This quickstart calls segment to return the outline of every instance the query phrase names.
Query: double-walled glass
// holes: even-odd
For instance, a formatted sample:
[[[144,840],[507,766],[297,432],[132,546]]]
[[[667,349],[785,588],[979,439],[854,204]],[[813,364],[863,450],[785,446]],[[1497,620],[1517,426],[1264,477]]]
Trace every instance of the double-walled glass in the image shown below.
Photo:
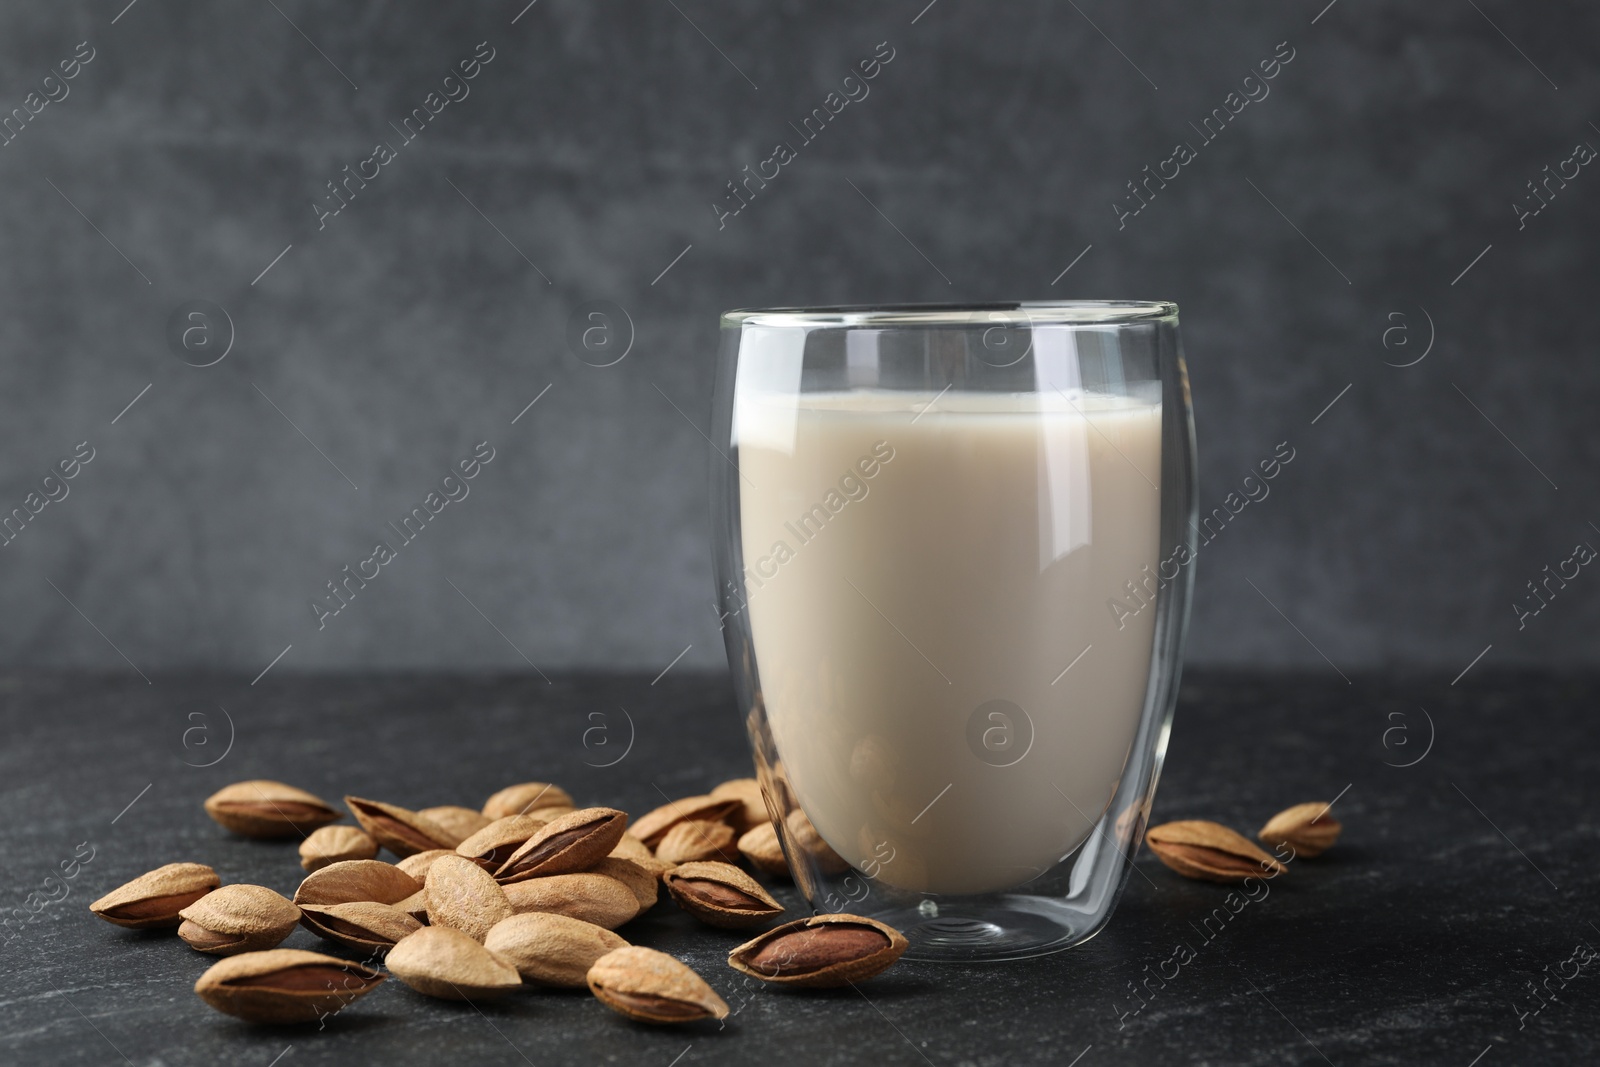
[[[1193,570],[1194,440],[1175,304],[1109,301],[994,305],[742,310],[723,315],[711,461],[718,593],[727,651],[761,783],[797,883],[816,910],[871,915],[905,932],[913,959],[1011,959],[1063,949],[1094,935],[1109,919],[1142,836],[1164,753],[1179,680]]]

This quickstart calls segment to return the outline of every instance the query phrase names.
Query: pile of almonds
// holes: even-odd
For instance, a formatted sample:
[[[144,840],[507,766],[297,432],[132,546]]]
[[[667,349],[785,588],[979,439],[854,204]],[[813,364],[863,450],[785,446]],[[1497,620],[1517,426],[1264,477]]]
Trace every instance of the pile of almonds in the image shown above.
[[[1200,820],[1180,820],[1149,828],[1145,839],[1152,851],[1167,867],[1188,878],[1228,883],[1241,882],[1251,877],[1275,877],[1287,871],[1287,866],[1236,831],[1215,822]],[[1257,840],[1281,853],[1288,848],[1287,859],[1318,856],[1336,843],[1343,825],[1329,814],[1331,803],[1309,802],[1292,806],[1271,818],[1257,834]]]
[[[344,798],[359,827],[336,824],[342,813],[310,793],[274,780],[243,781],[220,790],[204,803],[213,820],[239,835],[256,838],[302,838],[298,855],[307,874],[291,900],[262,885],[223,885],[211,866],[175,862],[144,874],[92,903],[91,912],[112,923],[134,929],[173,928],[192,949],[223,958],[198,978],[194,992],[218,1011],[259,1023],[316,1022],[365,996],[392,975],[421,995],[473,1001],[530,985],[584,988],[617,1013],[644,1022],[675,1023],[728,1016],[728,1006],[696,972],[670,955],[631,943],[613,931],[656,905],[661,887],[688,913],[713,928],[750,929],[766,925],[785,910],[759,882],[736,864],[741,857],[762,874],[784,876],[789,871],[756,781],[739,778],[702,795],[672,801],[632,822],[624,811],[605,807],[577,808],[569,794],[550,783],[526,782],[494,793],[480,810],[450,806],[417,810],[357,797]],[[728,965],[747,976],[780,986],[829,987],[870,978],[893,964],[908,947],[901,933],[872,919],[849,915],[819,915],[773,927],[731,951]],[[299,925],[324,939],[367,954],[365,962],[277,946]],[[376,859],[382,848],[398,857],[393,864]]]

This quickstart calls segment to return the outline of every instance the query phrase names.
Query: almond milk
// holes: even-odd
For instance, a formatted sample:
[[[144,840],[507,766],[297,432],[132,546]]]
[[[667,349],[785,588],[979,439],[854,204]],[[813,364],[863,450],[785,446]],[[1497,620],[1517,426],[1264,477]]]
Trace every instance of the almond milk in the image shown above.
[[[1076,391],[1009,394],[953,391],[937,394],[864,389],[829,393],[740,393],[734,408],[734,444],[738,447],[741,535],[750,627],[771,731],[789,786],[820,834],[847,861],[890,886],[927,893],[973,893],[1017,887],[1047,870],[1085,841],[1112,798],[1140,721],[1151,662],[1155,611],[1117,615],[1110,602],[1131,603],[1129,585],[1158,564],[1162,415],[1159,403]]]

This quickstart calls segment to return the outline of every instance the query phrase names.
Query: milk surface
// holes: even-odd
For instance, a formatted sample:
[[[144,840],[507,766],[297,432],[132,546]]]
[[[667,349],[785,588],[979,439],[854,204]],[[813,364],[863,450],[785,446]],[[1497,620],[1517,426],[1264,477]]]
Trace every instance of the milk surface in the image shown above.
[[[1017,886],[1041,874],[1084,841],[1112,798],[1138,726],[1150,667],[1155,610],[1129,588],[1156,570],[1159,550],[1160,404],[1077,391],[1010,394],[954,391],[922,393],[867,389],[829,393],[737,395],[733,430],[740,470],[740,513],[749,619],[765,705],[784,776],[818,833],[846,860],[892,886],[929,893],[982,892]]]

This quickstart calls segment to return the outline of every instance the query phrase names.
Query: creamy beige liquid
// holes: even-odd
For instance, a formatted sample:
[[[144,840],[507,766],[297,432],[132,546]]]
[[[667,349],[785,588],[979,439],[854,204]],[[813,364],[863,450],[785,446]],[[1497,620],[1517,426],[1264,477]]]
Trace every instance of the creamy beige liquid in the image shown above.
[[[1125,584],[1156,570],[1159,548],[1160,404],[1089,394],[916,393],[862,390],[792,395],[741,394],[735,403],[734,438],[739,449],[742,537],[751,629],[771,731],[790,787],[821,836],[851,864],[899,888],[938,893],[991,891],[1018,885],[1042,873],[1085,840],[1111,800],[1137,730],[1150,666],[1155,608],[1136,599]]]

